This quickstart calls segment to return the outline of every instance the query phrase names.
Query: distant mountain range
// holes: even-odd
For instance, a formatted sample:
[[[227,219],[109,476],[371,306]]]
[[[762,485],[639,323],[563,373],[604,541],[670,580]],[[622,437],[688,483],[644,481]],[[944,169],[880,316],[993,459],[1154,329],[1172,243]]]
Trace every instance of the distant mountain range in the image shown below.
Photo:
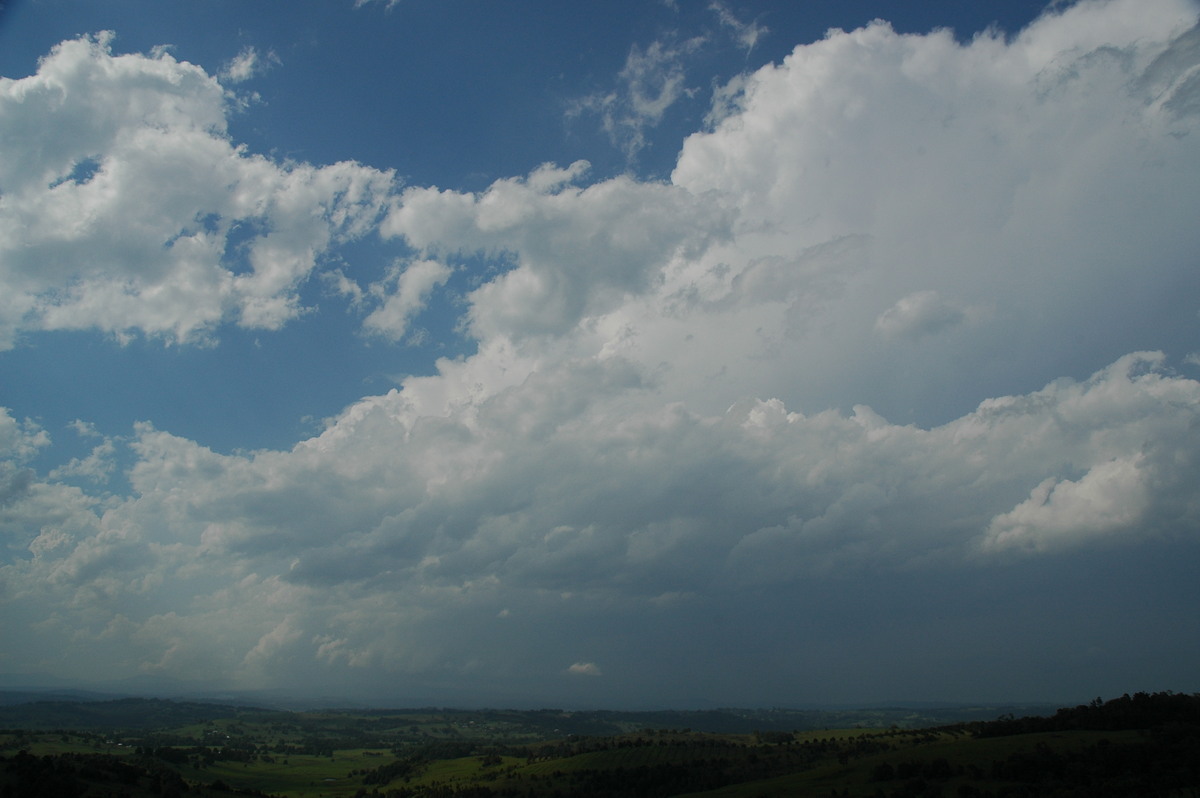
[[[81,684],[77,682],[30,674],[0,674],[0,707],[39,701],[102,701],[127,698],[149,698],[294,711],[326,709],[391,709],[399,707],[453,707],[471,710],[490,705],[488,701],[466,702],[425,695],[364,697],[322,693],[300,688],[281,688],[250,690],[230,690],[211,683],[181,681],[159,676],[139,676],[121,680]],[[844,712],[883,709],[907,709],[951,719],[944,722],[991,719],[1003,714],[1045,714],[1072,702],[1015,701],[1007,702],[957,702],[897,699],[856,703],[820,704],[791,704],[781,707],[789,711]],[[538,708],[528,702],[491,702],[490,706],[525,709]],[[677,710],[683,712],[722,710],[722,706],[698,702],[695,706]],[[658,712],[661,708],[635,707],[628,712]],[[592,710],[596,707],[571,707]]]

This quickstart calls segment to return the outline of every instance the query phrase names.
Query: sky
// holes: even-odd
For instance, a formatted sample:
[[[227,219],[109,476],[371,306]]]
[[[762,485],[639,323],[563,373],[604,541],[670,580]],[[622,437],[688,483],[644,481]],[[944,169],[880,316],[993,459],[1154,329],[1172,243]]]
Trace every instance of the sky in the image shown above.
[[[390,705],[636,708],[1019,701],[1076,702],[1141,690],[1200,691],[1200,192],[1200,6],[1192,0],[971,1],[617,0],[601,3],[362,0],[260,2],[7,0],[0,20],[0,684],[192,691],[281,691]]]

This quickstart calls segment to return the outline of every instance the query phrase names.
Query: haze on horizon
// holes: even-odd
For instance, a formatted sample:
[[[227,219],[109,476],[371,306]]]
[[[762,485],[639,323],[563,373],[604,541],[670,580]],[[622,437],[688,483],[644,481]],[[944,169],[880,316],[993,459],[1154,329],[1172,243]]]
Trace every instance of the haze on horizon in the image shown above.
[[[981,4],[624,0],[611,6],[374,0],[253,5],[27,0],[0,16],[0,684],[175,685],[202,691],[307,691],[380,703],[647,708],[943,701],[1070,703],[1136,691],[1200,691],[1200,223],[1200,6],[1191,0],[1094,0]]]

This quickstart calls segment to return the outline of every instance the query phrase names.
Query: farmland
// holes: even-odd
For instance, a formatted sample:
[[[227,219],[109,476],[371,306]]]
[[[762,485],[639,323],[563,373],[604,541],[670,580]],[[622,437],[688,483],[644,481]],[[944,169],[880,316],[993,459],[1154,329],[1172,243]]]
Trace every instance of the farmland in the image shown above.
[[[842,728],[820,726],[831,715],[797,710],[652,713],[423,709],[382,711],[288,712],[244,707],[139,699],[93,702],[35,702],[0,709],[0,795],[268,795],[296,798],[375,796],[406,798],[449,796],[693,796],[846,795],[851,796],[1194,795],[1200,778],[1200,696],[1141,693],[1039,716],[1013,716],[916,727],[921,714],[906,710],[862,710],[841,712]]]

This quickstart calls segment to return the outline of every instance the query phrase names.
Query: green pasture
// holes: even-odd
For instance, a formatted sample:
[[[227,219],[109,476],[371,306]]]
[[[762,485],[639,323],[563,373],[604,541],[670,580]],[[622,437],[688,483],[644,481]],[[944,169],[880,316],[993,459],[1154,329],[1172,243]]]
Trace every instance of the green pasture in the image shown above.
[[[89,735],[80,735],[69,733],[57,733],[34,732],[18,734],[0,734],[0,755],[11,755],[22,749],[36,756],[56,755],[66,753],[101,753],[119,755],[133,753],[133,749]]]
[[[334,757],[292,754],[275,756],[273,763],[260,760],[246,763],[227,761],[219,761],[199,769],[188,766],[177,769],[186,781],[208,784],[220,780],[235,788],[256,790],[289,798],[315,798],[319,796],[352,796],[363,786],[361,775],[350,776],[351,771],[368,770],[379,766],[381,762],[390,761],[390,752],[366,749],[334,751]]]
[[[737,749],[688,747],[676,745],[649,745],[623,748],[616,747],[604,750],[586,752],[569,757],[549,759],[520,766],[518,774],[548,777],[557,772],[568,773],[579,771],[648,767],[667,764],[676,765],[721,756],[741,756],[745,754]]]
[[[472,756],[459,758],[439,760],[433,762],[407,783],[415,786],[450,785],[460,785],[497,782],[507,774],[524,766],[525,759],[510,757],[501,757],[500,763],[487,766],[483,764],[482,757]],[[392,788],[405,784],[402,778],[391,782],[388,786]]]

